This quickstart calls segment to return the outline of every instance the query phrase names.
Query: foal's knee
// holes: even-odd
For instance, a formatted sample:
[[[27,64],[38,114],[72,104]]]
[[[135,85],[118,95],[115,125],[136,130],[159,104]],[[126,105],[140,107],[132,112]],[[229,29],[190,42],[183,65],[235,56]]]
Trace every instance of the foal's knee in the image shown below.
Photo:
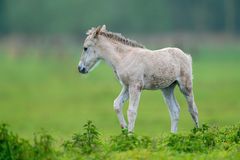
[[[120,113],[121,112],[121,108],[122,106],[121,101],[120,103],[118,99],[117,99],[115,100],[114,101],[114,109],[116,113]]]

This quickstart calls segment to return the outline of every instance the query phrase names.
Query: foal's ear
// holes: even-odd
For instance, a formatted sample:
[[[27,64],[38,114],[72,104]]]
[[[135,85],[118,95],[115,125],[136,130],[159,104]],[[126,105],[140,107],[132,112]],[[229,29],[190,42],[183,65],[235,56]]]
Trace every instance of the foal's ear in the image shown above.
[[[98,26],[95,31],[93,35],[94,38],[98,38],[96,37],[98,36],[100,32],[102,27],[100,26]]]
[[[93,26],[92,28],[87,31],[86,34],[87,35],[89,35],[93,33],[95,29]]]
[[[101,31],[107,31],[106,26],[105,24],[104,24],[101,29]]]

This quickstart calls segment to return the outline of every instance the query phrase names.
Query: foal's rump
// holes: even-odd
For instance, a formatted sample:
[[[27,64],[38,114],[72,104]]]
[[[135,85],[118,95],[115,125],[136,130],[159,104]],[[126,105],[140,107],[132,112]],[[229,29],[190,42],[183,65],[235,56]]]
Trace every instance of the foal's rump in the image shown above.
[[[163,59],[167,59],[166,60],[169,65],[173,65],[170,63],[175,63],[174,66],[179,68],[179,72],[178,76],[181,76],[182,73],[180,72],[185,72],[185,74],[192,74],[192,59],[190,55],[183,52],[181,49],[177,48],[163,48],[165,49],[158,50],[159,54],[163,54],[164,55]],[[169,58],[164,58],[167,57]]]
[[[177,48],[172,48],[174,49],[170,49],[169,52],[178,62],[180,67],[179,68],[180,70],[179,75],[178,75],[176,80],[177,80],[180,87],[180,90],[186,95],[191,94],[192,90],[192,59],[190,55],[185,53],[181,50]]]

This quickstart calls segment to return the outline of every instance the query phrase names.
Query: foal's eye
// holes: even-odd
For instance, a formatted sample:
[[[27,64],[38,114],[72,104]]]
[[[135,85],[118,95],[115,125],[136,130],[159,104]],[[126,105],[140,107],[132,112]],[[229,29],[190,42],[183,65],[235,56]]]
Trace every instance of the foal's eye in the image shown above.
[[[86,47],[84,47],[84,51],[87,51],[88,48]]]

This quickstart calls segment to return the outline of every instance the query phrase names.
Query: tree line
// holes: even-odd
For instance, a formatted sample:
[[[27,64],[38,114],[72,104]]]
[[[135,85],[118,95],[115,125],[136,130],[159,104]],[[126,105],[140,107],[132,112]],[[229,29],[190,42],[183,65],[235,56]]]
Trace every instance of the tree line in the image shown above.
[[[122,32],[145,33],[190,31],[191,32],[219,32],[240,33],[240,1],[236,0],[153,0],[149,1],[143,0],[100,0],[60,0],[56,1],[52,0],[0,0],[0,33],[4,34],[15,33],[35,34],[50,33],[78,34],[83,32],[93,26],[96,26],[100,24],[105,24],[113,30],[116,30]]]

